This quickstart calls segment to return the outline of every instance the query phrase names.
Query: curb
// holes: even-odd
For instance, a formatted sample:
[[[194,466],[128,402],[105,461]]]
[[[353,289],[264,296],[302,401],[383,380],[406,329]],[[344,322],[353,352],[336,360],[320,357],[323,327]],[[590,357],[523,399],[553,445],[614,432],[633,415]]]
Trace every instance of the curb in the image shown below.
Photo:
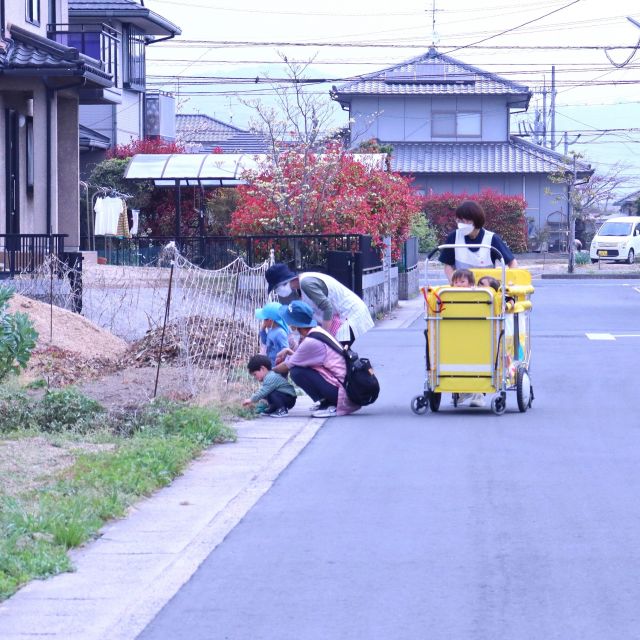
[[[611,273],[593,274],[571,274],[567,273],[561,274],[544,274],[544,273],[539,276],[543,279],[618,279],[622,280],[633,279],[640,279],[640,274]]]

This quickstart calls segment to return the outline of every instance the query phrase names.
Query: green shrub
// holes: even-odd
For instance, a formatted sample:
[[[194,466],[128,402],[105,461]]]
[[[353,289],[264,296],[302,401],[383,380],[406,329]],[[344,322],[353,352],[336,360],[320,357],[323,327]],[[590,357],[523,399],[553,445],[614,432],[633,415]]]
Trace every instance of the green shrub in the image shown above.
[[[0,433],[5,433],[21,429],[30,429],[37,426],[37,417],[32,402],[25,392],[21,390],[16,386],[10,385],[2,385],[0,388]]]
[[[28,361],[35,346],[38,335],[27,315],[20,313],[11,314],[7,312],[8,302],[13,295],[12,291],[6,288],[0,287],[0,382],[11,373],[17,373],[22,369],[26,368]]]
[[[207,445],[217,443],[221,443],[236,440],[236,434],[233,430],[222,423],[219,415],[215,410],[205,407],[182,407],[162,416],[161,425],[166,435],[179,435],[199,444]]]
[[[36,407],[39,428],[46,432],[58,432],[70,430],[85,433],[96,426],[96,420],[105,410],[98,402],[86,396],[73,387],[47,391]]]
[[[410,229],[410,235],[419,238],[419,249],[420,253],[429,253],[439,244],[438,239],[438,231],[428,220],[425,213],[421,212],[413,218]]]
[[[575,263],[579,265],[583,265],[591,263],[590,262],[590,256],[589,252],[585,251],[577,251],[575,254]]]

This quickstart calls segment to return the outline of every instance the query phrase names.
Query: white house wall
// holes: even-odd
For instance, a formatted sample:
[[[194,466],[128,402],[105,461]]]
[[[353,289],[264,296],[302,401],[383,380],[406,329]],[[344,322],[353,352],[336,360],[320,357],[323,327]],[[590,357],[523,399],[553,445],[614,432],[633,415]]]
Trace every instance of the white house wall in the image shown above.
[[[143,138],[144,134],[142,130],[143,116],[142,110],[144,94],[131,91],[123,90],[122,95],[122,104],[116,106],[117,130],[116,144],[128,144],[134,139]]]

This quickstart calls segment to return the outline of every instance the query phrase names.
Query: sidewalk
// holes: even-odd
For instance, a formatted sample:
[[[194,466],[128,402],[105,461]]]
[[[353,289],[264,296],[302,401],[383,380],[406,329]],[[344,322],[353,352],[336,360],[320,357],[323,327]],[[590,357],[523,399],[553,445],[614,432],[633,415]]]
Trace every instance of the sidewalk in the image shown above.
[[[272,485],[279,475],[312,439],[324,421],[309,416],[310,398],[301,397],[286,419],[259,418],[237,424],[238,439],[237,443],[214,446],[193,462],[183,476],[132,509],[128,517],[105,526],[100,538],[71,553],[76,571],[26,585],[14,596],[0,605],[0,639],[5,640],[22,640],[46,637],[52,640],[133,640],[190,577],[198,567]],[[388,317],[378,322],[374,331],[407,327],[422,314],[422,299],[417,297],[398,306]]]

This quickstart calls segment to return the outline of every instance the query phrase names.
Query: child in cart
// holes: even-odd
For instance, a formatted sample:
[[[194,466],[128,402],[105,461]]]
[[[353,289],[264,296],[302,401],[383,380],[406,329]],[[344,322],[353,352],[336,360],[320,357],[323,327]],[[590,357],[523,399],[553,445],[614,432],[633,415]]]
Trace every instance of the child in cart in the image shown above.
[[[468,269],[458,269],[453,272],[451,280],[451,285],[454,287],[463,287],[470,288],[475,286],[475,277],[472,271]]]
[[[475,277],[472,271],[468,269],[457,269],[452,273],[451,284],[454,287],[471,288],[475,286]],[[457,404],[462,404],[468,401],[470,407],[485,407],[485,402],[484,395],[480,393],[473,394],[469,393],[459,394]]]

